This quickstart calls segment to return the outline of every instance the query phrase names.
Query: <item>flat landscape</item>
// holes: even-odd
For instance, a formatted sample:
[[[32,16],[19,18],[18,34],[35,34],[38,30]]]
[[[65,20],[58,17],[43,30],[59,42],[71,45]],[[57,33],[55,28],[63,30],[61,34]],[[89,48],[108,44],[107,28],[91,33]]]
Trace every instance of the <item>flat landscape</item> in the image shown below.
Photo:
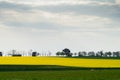
[[[81,67],[96,68],[120,68],[120,59],[90,59],[78,58],[74,58],[58,57],[0,57],[0,65],[56,65],[61,66],[76,67]]]
[[[94,59],[74,58],[56,57],[0,57],[0,80],[120,80],[119,73],[120,75],[120,60],[118,59]]]

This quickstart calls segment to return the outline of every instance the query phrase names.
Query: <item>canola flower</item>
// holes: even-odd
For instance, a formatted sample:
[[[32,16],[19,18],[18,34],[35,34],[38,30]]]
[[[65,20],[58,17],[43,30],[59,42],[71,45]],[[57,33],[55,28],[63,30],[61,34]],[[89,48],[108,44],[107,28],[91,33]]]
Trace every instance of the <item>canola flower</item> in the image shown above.
[[[86,59],[76,58],[72,58],[56,57],[0,57],[0,65],[57,65],[64,66],[79,67],[86,67],[101,68],[120,68],[120,60],[106,59]]]

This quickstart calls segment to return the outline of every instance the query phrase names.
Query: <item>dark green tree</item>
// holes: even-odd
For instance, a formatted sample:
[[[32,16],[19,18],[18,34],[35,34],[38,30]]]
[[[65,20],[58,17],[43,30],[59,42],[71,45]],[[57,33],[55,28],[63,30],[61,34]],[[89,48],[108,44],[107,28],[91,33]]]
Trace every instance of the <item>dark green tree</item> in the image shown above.
[[[108,51],[110,52],[105,52],[105,56],[107,57],[111,57],[112,56],[112,52]]]
[[[80,57],[88,55],[87,54],[87,52],[83,51],[81,52],[79,52],[78,55]]]
[[[3,55],[1,51],[0,54],[1,57]]]
[[[117,52],[113,52],[113,57],[119,57],[120,56],[120,52],[118,50]]]
[[[71,51],[67,48],[65,48],[65,50],[64,48],[62,52],[68,57],[72,57]]]
[[[59,56],[61,55],[61,52],[57,52],[56,55]]]
[[[61,52],[61,55],[63,56],[67,55],[63,52]]]
[[[100,51],[96,53],[96,56],[99,57],[103,57],[104,54],[103,51]]]
[[[37,56],[37,52],[32,52],[32,56],[34,57]]]
[[[95,52],[91,51],[93,52],[88,52],[88,56],[93,57],[95,56]]]

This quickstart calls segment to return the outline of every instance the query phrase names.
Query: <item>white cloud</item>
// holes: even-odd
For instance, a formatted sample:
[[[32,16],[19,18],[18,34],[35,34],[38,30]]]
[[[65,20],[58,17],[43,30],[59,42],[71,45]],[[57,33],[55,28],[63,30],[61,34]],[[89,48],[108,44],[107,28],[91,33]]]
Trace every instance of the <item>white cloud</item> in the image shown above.
[[[11,28],[7,26],[6,26],[1,23],[0,24],[0,30],[9,30]]]
[[[24,4],[34,6],[50,6],[63,5],[90,5],[88,4],[96,5],[116,5],[111,2],[106,1],[106,2],[99,1],[95,1],[95,0],[94,1],[88,0],[18,0],[20,1],[16,0],[0,0],[1,1],[5,1],[18,4]]]
[[[41,32],[45,33],[43,32],[52,33],[56,33],[57,31],[56,30],[52,30],[42,29],[32,28],[28,28],[30,29],[26,29],[30,31],[30,32],[41,33],[39,32],[43,33]]]
[[[84,26],[89,27],[87,26],[92,27],[96,27],[96,24],[100,26],[102,25],[100,24],[108,24],[112,21],[108,18],[100,17],[99,16],[87,15],[82,15],[68,14],[57,14],[53,16],[51,20],[52,21],[59,24],[60,25],[68,26],[81,27],[86,27]]]
[[[13,27],[14,25],[14,23],[23,24],[23,28],[24,26],[25,28],[26,24],[32,24],[30,23],[35,24],[42,23],[42,22],[47,24],[48,23],[54,24],[57,25],[72,27],[82,27],[80,28],[89,27],[94,28],[104,26],[102,25],[108,24],[112,22],[112,20],[108,18],[96,16],[90,15],[86,15],[71,13],[55,13],[43,11],[37,10],[32,10],[31,12],[27,13],[23,13],[15,11],[9,10],[5,10],[7,11],[2,10],[1,13],[1,14],[3,18],[0,20],[4,23],[13,23]]]
[[[120,0],[116,0],[116,4],[120,5]]]

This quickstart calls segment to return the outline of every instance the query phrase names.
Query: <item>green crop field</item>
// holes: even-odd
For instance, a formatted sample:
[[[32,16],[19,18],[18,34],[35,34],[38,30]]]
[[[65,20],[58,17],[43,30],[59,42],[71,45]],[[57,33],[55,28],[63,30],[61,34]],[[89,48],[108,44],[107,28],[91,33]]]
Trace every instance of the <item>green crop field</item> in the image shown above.
[[[0,80],[120,80],[120,69],[113,68],[109,69],[111,68],[106,69],[102,68],[98,68],[94,69],[90,68],[78,68],[72,67],[56,66],[49,66],[45,65],[43,66],[39,65],[35,66],[29,65],[30,66],[20,65],[21,66],[17,65],[1,65],[0,68]]]
[[[120,80],[120,70],[97,70],[93,71],[89,70],[68,70],[56,71],[58,70],[54,71],[49,70],[47,71],[18,71],[10,72],[12,71],[8,72],[0,72],[0,80]]]
[[[120,80],[120,60],[118,59],[96,59],[88,57],[82,58],[72,57],[74,58],[56,57],[1,57],[0,60],[0,80]],[[85,66],[82,66],[83,65]]]

